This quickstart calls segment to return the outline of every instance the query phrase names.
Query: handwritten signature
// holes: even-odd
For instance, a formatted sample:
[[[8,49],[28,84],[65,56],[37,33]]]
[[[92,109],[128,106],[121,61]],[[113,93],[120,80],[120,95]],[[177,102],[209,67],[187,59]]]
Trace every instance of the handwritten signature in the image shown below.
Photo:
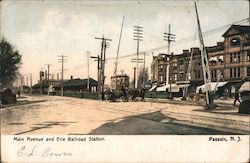
[[[44,158],[53,157],[59,157],[72,156],[72,152],[60,152],[52,151],[51,147],[47,147],[43,149],[39,149],[39,146],[36,145],[30,148],[26,147],[27,146],[22,146],[17,152],[17,156],[20,157],[40,157]]]

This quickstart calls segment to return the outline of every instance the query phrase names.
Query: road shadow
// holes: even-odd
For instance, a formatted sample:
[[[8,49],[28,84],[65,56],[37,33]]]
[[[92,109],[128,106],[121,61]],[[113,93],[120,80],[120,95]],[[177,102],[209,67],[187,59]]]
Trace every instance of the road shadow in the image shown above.
[[[35,131],[48,128],[52,128],[56,126],[67,126],[71,124],[72,123],[76,123],[78,122],[70,121],[49,121],[45,122],[36,124],[32,124],[35,126],[30,128],[32,129],[25,131],[14,134],[15,135],[19,135],[32,132]]]
[[[156,112],[132,116],[126,116],[122,118],[113,120],[109,122],[104,124],[88,133],[90,135],[218,135],[216,134],[223,135],[231,135],[234,133],[225,132],[207,128],[199,127],[183,124],[179,124],[176,119],[168,117],[165,115],[160,111],[156,111]]]
[[[217,108],[211,110],[201,109],[195,109],[192,111],[201,112],[214,113],[224,115],[232,115],[245,116],[249,116],[249,114],[244,113],[240,113],[238,112],[238,108],[234,106],[220,106],[216,107]]]
[[[27,100],[19,100],[15,103],[9,104],[5,104],[4,103],[3,108],[6,108],[16,106],[20,106],[25,105],[39,103],[48,101],[46,100],[31,100],[33,101]],[[14,107],[13,109],[15,109]]]
[[[12,123],[6,124],[9,125],[23,125],[27,123],[23,123],[15,122],[17,123],[14,122]]]

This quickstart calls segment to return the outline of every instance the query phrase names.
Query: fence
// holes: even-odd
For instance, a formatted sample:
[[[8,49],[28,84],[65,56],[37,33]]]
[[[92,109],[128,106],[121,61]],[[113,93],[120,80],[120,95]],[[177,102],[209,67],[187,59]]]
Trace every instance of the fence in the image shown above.
[[[80,92],[68,91],[64,91],[64,96],[68,97],[81,98],[94,99],[98,99],[98,95],[95,91],[94,93],[90,92]],[[56,95],[60,96],[62,94],[60,93],[62,92],[58,91],[57,90]]]

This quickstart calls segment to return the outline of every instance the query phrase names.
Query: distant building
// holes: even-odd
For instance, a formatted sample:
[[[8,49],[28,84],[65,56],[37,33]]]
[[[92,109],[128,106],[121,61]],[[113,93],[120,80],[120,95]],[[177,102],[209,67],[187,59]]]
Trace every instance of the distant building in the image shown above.
[[[64,91],[88,91],[87,87],[88,79],[83,79],[75,78],[77,79],[64,80],[63,83],[63,87]],[[91,92],[95,92],[97,91],[97,87],[98,83],[97,81],[91,78],[89,80],[89,84],[90,90]],[[61,87],[61,83],[53,87],[57,90],[60,91]]]
[[[250,26],[233,25],[223,34],[224,42],[217,42],[217,46],[207,47],[206,48],[208,54],[209,66],[211,75],[211,79],[213,82],[220,81],[227,81],[230,86],[229,91],[233,90],[238,88],[241,83],[246,80],[250,80]],[[151,65],[152,76],[151,80],[159,85],[166,84],[169,82],[172,83],[185,83],[188,81],[191,85],[195,87],[204,83],[203,80],[203,75],[201,57],[199,48],[192,48],[189,50],[183,50],[182,54],[173,55],[161,54],[153,57],[153,61]],[[191,53],[193,53],[193,57],[190,65],[190,61]],[[169,65],[169,71],[167,66]]]
[[[111,79],[111,90],[121,90],[123,84],[124,88],[129,88],[129,77],[125,74],[126,75],[122,75],[112,76]]]
[[[161,53],[157,56],[153,56],[153,61],[151,65],[151,72],[152,76],[151,77],[152,83],[156,83],[160,85],[162,84],[166,84],[169,80],[169,71],[168,67],[170,63],[170,61],[171,55]]]

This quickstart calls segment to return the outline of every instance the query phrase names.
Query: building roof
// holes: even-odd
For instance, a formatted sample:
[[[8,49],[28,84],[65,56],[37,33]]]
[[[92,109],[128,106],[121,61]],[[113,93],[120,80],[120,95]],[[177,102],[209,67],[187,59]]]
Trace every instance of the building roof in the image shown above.
[[[225,37],[239,34],[245,34],[250,33],[250,26],[242,25],[233,25],[221,36]]]
[[[87,85],[88,79],[81,79],[77,78],[75,79],[67,80],[63,82],[63,86],[72,86],[83,85]],[[97,81],[91,78],[89,79],[90,85],[97,85]]]
[[[87,85],[87,83],[88,79],[83,79],[75,78],[77,79],[64,80],[63,85],[66,86],[78,86]],[[41,88],[48,88],[48,84],[46,83],[37,83],[39,84],[35,84],[35,85],[31,87],[35,89],[43,87]],[[88,80],[90,81],[90,85],[95,86],[97,86],[98,82],[95,80],[91,78]],[[60,83],[54,86],[55,87],[60,87],[61,84]]]

